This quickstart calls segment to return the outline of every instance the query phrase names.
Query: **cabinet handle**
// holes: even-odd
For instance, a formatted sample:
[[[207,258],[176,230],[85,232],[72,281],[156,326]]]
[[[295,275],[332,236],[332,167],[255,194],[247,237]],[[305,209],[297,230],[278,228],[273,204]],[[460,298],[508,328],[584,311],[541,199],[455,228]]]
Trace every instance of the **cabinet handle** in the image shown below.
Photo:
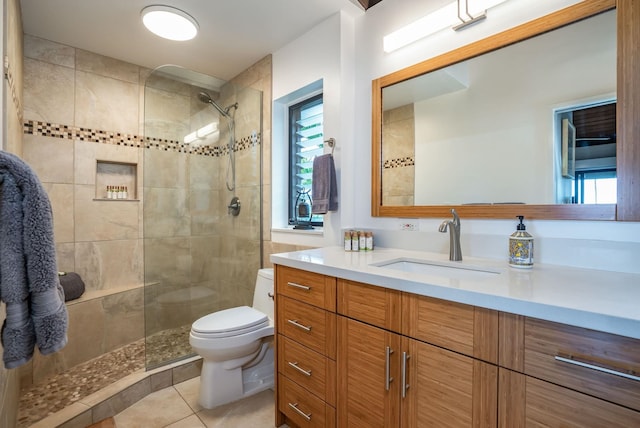
[[[390,375],[390,356],[394,351],[388,346],[386,347],[385,362],[385,388],[388,392],[390,388],[390,384],[393,380],[393,379]]]
[[[402,398],[406,398],[406,391],[409,387],[409,385],[406,378],[407,372],[407,360],[411,357],[405,352],[403,352],[402,367]]]
[[[293,287],[309,291],[311,290],[311,287],[291,282],[288,282],[287,285]]]
[[[635,375],[599,366],[585,362],[577,360],[572,357],[565,357],[557,355],[555,356],[555,360],[562,362],[579,366],[602,372],[622,377],[636,381],[640,381],[640,377]]]
[[[311,326],[305,326],[297,322],[297,320],[293,320],[289,319],[288,322],[293,325],[308,332],[310,332],[312,328]]]
[[[288,403],[289,407],[296,411],[297,413],[308,421],[310,421],[312,416],[312,414],[311,413],[307,414],[305,413],[297,407],[298,405],[298,403]]]
[[[311,370],[307,371],[298,366],[298,362],[288,362],[289,365],[297,370],[307,376],[311,376]]]

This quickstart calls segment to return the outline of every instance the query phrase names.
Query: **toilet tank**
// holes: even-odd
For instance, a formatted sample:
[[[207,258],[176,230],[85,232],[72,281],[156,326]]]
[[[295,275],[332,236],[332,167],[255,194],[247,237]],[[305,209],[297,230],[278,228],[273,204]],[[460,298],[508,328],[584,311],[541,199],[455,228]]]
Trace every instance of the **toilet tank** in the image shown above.
[[[265,268],[263,269],[259,269],[257,275],[253,301],[253,307],[269,316],[273,321],[274,317],[274,301],[272,297],[274,292],[274,272],[273,268]]]

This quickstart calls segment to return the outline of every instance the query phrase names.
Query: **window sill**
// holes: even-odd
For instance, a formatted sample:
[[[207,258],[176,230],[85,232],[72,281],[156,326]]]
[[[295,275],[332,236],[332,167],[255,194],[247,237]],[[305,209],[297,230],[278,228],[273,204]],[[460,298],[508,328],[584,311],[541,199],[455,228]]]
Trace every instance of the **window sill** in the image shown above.
[[[293,226],[286,226],[288,227],[271,228],[272,232],[285,233],[299,234],[308,235],[323,236],[323,228],[315,226],[314,229],[308,230],[294,229]]]
[[[320,247],[324,246],[324,236],[322,228],[316,228],[312,230],[294,230],[292,225],[288,227],[271,228],[271,234],[272,242],[297,246],[312,247]]]

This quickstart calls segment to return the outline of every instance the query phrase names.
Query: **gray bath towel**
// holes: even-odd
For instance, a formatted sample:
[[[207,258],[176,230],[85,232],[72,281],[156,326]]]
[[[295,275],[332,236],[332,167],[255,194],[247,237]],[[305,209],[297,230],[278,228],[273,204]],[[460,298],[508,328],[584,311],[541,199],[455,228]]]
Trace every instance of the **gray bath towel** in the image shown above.
[[[59,272],[59,280],[64,292],[65,302],[68,301],[77,299],[81,297],[85,290],[85,284],[80,275],[74,272]]]
[[[29,361],[36,345],[43,355],[59,351],[67,344],[68,317],[62,288],[58,278],[53,231],[53,221],[50,201],[38,178],[28,165],[15,155],[0,150],[0,299],[6,303],[6,318],[2,328],[3,359],[6,369],[15,368]]]
[[[338,207],[338,196],[336,174],[333,155],[329,154],[314,157],[313,165],[312,180],[312,214],[325,214],[329,211],[337,211]]]

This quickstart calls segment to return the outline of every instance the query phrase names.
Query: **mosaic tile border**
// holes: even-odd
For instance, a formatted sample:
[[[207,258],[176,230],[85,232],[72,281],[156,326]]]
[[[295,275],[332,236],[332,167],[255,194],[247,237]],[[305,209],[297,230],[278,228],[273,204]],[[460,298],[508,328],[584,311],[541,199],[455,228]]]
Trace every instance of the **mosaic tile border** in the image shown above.
[[[415,165],[414,156],[407,156],[407,157],[385,160],[383,164],[383,169],[390,169],[404,167],[413,166]]]
[[[217,157],[226,156],[229,152],[228,145],[216,146],[202,146],[198,147],[173,140],[161,139],[138,135],[107,131],[31,120],[23,121],[23,134],[36,135],[57,138],[123,146],[149,149],[153,148],[167,151]],[[252,148],[261,144],[261,133],[256,135],[244,136],[235,142],[234,152],[238,152]]]
[[[4,67],[4,75],[6,79],[11,93],[11,97],[15,108],[18,113],[18,118],[21,123],[23,120],[23,110],[21,105],[21,101],[18,95],[11,63],[9,61],[5,56]]]

